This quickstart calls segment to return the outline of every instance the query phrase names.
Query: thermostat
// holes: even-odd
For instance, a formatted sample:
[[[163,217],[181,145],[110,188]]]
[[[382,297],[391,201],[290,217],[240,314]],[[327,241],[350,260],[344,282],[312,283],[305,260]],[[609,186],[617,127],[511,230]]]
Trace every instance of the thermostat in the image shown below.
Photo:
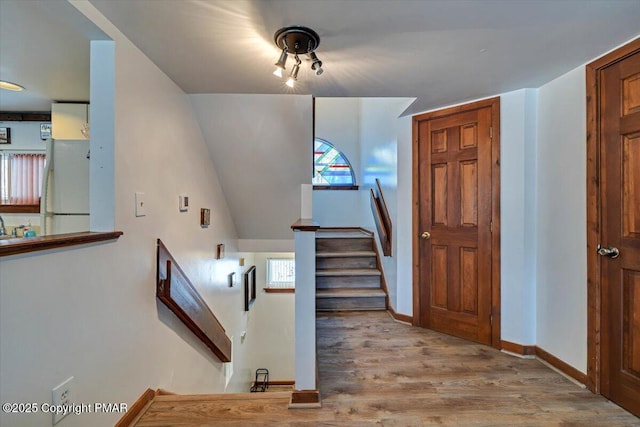
[[[179,198],[179,209],[181,212],[185,212],[188,211],[189,207],[189,197],[184,195],[180,195]]]

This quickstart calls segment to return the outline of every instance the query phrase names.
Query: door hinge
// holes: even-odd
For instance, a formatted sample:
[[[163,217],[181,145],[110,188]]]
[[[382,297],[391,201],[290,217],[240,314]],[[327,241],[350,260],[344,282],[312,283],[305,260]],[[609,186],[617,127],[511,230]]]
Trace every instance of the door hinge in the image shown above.
[[[493,230],[493,221],[490,221],[490,231],[492,234]]]
[[[492,327],[493,323],[493,315],[491,315],[490,318],[490,324]]]
[[[493,128],[491,125],[489,129],[490,133],[489,131],[490,135],[490,139],[494,138],[493,137]]]

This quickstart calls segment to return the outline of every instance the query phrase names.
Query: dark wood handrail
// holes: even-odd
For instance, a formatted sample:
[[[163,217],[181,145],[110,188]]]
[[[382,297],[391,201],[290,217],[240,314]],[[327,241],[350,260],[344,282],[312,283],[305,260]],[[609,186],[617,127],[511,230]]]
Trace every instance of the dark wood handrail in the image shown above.
[[[376,178],[376,188],[370,190],[371,202],[371,207],[376,227],[384,256],[392,256],[392,223],[390,214],[388,210],[379,179]]]
[[[167,306],[222,362],[231,362],[231,341],[220,323],[159,238],[157,244],[157,280],[156,292],[157,298]]]
[[[101,242],[118,239],[123,233],[119,231],[111,232],[83,232],[62,234],[41,236],[29,238],[13,238],[0,240],[0,257],[6,256],[47,250]]]
[[[300,231],[315,232],[320,228],[319,224],[310,219],[299,219],[290,226],[293,231]]]

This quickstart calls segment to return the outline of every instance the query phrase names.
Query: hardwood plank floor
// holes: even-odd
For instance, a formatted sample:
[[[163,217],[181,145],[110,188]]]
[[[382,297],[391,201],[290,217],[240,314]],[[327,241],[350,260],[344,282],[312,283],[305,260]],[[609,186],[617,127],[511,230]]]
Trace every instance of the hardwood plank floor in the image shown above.
[[[205,396],[160,396],[137,423],[138,427],[177,426],[389,426],[418,426],[439,425],[462,426],[640,426],[640,420],[602,397],[579,387],[537,361],[515,358],[491,348],[453,337],[395,322],[384,312],[347,312],[341,313],[319,313],[317,319],[318,350],[320,385],[323,407],[319,409],[287,410],[289,393],[265,393],[256,399],[246,395],[229,395],[214,400]]]

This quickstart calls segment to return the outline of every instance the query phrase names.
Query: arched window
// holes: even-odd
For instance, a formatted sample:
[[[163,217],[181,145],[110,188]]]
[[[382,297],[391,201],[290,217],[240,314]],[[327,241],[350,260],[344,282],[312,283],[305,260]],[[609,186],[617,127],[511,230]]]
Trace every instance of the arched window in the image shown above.
[[[314,186],[355,186],[356,184],[354,171],[345,155],[334,147],[330,142],[319,138],[315,138],[314,143],[314,174],[312,182]]]

